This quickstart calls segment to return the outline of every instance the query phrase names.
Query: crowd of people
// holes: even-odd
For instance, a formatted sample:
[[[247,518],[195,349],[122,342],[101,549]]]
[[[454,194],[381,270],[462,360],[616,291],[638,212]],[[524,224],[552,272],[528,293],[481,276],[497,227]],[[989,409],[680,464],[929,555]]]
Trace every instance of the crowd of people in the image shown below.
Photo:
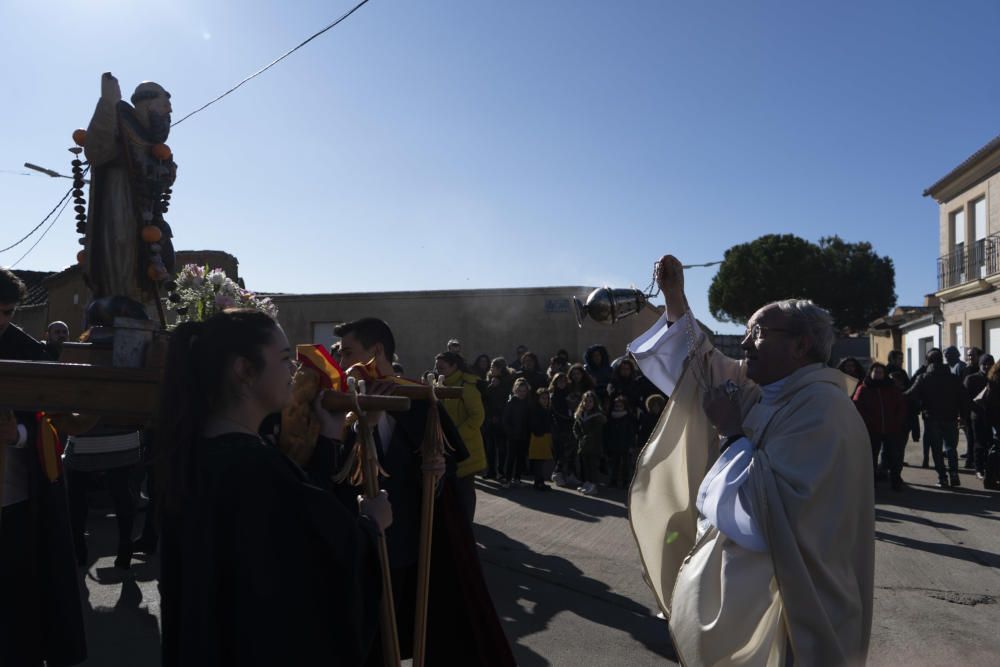
[[[910,377],[902,366],[903,356],[900,351],[891,351],[885,363],[874,361],[867,369],[854,357],[843,358],[837,366],[841,371],[857,379],[853,400],[868,429],[871,444],[875,484],[888,479],[894,492],[904,489],[902,474],[905,447],[908,441],[919,442],[923,438],[921,468],[935,467],[940,488],[961,487],[960,467],[975,471],[977,478],[993,485],[997,484],[997,456],[994,443],[1000,424],[1000,366],[992,356],[975,347],[967,348],[965,362],[956,346],[932,348],[927,351],[924,362]],[[964,453],[959,453],[959,431],[964,434],[966,446]]]
[[[474,472],[486,480],[495,480],[502,490],[530,482],[534,490],[548,491],[550,482],[591,496],[602,486],[628,488],[639,449],[646,442],[668,400],[640,372],[632,360],[625,355],[611,360],[604,345],[592,345],[582,354],[582,361],[575,362],[566,349],[559,349],[543,368],[537,354],[519,345],[509,363],[504,356],[478,355],[470,365],[464,360],[461,341],[452,338],[435,360],[435,373],[446,377],[444,384],[478,390],[464,393],[463,398],[445,402],[471,453],[482,451],[463,478],[471,485]]]

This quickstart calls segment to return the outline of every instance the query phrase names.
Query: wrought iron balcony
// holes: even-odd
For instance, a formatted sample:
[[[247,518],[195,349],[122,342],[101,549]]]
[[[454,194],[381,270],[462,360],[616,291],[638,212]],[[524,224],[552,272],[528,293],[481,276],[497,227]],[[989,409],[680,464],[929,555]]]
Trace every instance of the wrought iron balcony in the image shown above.
[[[995,234],[982,239],[978,240],[968,247],[960,246],[948,254],[938,258],[938,291],[978,280],[994,274],[1000,273],[1000,234]]]

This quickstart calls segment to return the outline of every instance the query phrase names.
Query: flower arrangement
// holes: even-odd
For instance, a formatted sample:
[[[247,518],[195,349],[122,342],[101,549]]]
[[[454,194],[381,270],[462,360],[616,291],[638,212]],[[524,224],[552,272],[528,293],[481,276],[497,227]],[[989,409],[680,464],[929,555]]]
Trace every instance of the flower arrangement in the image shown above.
[[[175,280],[176,290],[170,303],[165,304],[174,308],[178,315],[177,324],[188,321],[202,321],[217,313],[229,308],[250,308],[258,310],[276,318],[278,310],[270,298],[260,297],[253,292],[245,289],[228,277],[222,269],[192,264],[187,264],[177,274]]]

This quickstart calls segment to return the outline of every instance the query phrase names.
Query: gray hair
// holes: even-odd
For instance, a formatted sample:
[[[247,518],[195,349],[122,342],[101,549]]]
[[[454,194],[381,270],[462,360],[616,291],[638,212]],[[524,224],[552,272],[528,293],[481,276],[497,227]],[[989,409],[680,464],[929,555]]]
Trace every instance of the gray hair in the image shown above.
[[[787,299],[774,303],[788,318],[799,331],[810,339],[812,343],[810,354],[819,362],[828,363],[831,356],[832,348],[835,336],[833,325],[833,318],[827,310],[806,299]]]

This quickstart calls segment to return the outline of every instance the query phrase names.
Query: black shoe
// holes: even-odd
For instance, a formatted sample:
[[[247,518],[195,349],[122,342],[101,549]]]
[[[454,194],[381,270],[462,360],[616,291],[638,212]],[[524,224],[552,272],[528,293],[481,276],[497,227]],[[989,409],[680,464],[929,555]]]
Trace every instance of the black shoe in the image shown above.
[[[964,469],[974,469],[975,467],[974,459],[970,458],[968,459],[967,459],[963,466]]]
[[[114,567],[118,569],[125,570],[129,570],[131,563],[131,554],[119,554],[116,558],[114,562]]]
[[[961,486],[961,482],[960,478],[958,474],[952,474],[950,480],[950,485],[953,487],[957,487]]]
[[[947,488],[949,487],[948,480],[945,478],[940,478],[936,486],[939,488]]]
[[[904,485],[904,481],[900,478],[894,478],[891,482],[891,487],[892,491],[897,492],[903,491]]]
[[[921,467],[926,469],[930,467],[928,461],[925,460],[922,464]]]

